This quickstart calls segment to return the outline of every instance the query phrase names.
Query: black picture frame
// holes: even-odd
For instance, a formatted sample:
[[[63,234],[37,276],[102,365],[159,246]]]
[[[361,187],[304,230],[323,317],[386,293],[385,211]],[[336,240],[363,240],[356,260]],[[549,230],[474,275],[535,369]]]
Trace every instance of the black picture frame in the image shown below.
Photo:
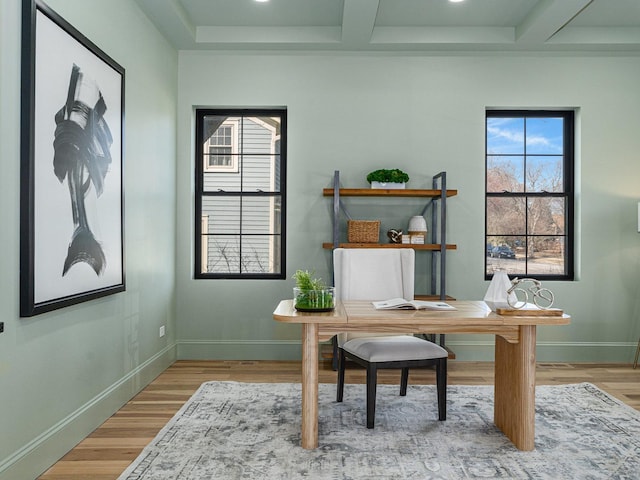
[[[123,149],[125,70],[69,23],[40,0],[23,0],[22,37],[21,136],[20,317],[28,317],[124,291],[125,285]]]

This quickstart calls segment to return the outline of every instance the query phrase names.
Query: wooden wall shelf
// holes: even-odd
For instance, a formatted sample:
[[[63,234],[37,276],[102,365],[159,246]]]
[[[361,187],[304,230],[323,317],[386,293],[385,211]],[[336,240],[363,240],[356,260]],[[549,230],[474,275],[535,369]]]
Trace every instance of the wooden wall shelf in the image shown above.
[[[415,250],[419,250],[440,251],[441,249],[440,244],[404,244],[382,243],[341,243],[337,246],[340,248],[411,248]],[[333,243],[329,242],[323,243],[323,249],[333,249],[334,247]],[[446,250],[457,250],[457,245],[453,244],[446,244]]]
[[[345,196],[370,197],[374,196],[407,197],[441,197],[441,190],[433,189],[377,189],[339,188],[339,196]],[[323,196],[334,196],[334,188],[323,188]],[[446,196],[449,197],[457,195],[457,190],[447,189],[446,192]]]

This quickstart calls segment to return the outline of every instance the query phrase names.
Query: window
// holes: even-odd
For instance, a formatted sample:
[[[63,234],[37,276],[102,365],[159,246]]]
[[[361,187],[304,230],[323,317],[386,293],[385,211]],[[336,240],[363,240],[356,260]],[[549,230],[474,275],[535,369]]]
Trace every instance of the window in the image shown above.
[[[238,172],[237,156],[238,150],[237,133],[238,125],[237,121],[231,120],[226,120],[217,129],[205,142],[204,149],[204,168],[206,172]]]
[[[485,263],[485,278],[489,279],[496,268],[504,269],[511,276],[528,276],[540,279],[573,279],[574,127],[574,111],[486,111],[486,181],[485,238],[486,242]]]
[[[283,279],[285,274],[285,220],[286,110],[240,109],[196,109],[196,167],[195,278],[246,278]]]

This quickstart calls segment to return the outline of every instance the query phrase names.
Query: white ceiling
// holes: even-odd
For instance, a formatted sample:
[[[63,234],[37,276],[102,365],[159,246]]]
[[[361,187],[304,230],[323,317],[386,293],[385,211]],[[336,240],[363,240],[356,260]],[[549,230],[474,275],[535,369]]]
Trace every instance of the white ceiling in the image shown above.
[[[147,16],[177,49],[245,50],[424,51],[640,51],[640,0],[465,0],[461,3],[452,3],[447,0],[271,0],[263,4],[252,0],[135,0]]]

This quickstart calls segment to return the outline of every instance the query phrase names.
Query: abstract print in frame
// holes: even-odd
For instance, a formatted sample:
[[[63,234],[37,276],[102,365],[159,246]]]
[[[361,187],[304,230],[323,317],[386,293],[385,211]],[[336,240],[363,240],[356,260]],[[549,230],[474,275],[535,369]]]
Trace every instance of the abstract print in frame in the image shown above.
[[[21,273],[20,316],[28,317],[125,290],[124,254],[123,137],[124,97],[124,69],[45,4],[37,0],[23,0],[22,49],[21,192]]]

